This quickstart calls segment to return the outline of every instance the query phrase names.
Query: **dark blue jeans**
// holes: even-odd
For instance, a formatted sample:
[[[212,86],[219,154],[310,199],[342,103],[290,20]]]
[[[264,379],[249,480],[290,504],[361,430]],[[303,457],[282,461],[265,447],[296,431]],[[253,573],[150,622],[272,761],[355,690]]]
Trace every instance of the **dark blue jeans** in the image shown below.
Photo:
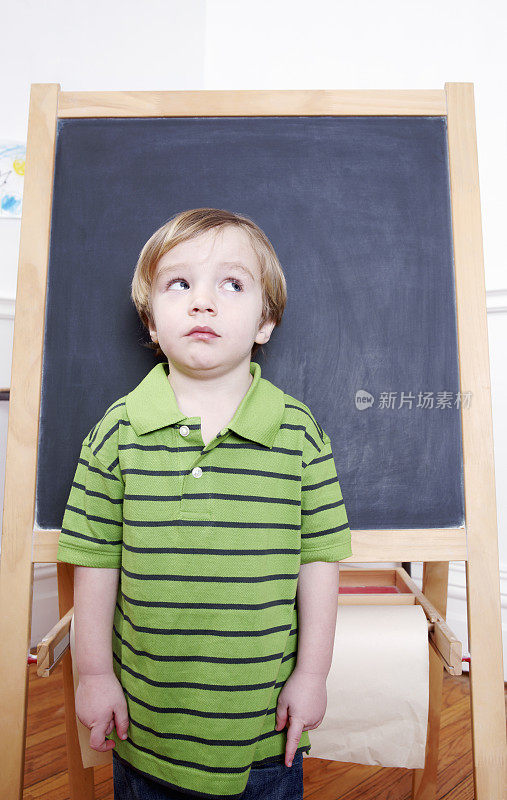
[[[301,750],[294,755],[292,766],[288,767],[283,763],[277,763],[256,768],[251,768],[245,790],[241,796],[241,800],[303,800],[303,755]],[[191,796],[197,800],[197,796],[173,789],[151,779],[133,768],[118,757],[113,750],[113,772],[114,800],[190,800]]]

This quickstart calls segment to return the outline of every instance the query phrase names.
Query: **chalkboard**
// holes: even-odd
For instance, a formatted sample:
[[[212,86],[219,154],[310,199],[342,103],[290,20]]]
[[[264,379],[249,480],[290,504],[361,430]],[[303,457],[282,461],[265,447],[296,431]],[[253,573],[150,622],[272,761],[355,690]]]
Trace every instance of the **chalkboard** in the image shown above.
[[[110,403],[133,388],[156,363],[153,353],[141,345],[147,339],[130,297],[130,285],[139,250],[156,228],[179,211],[210,205],[250,216],[273,242],[287,277],[288,302],[282,323],[256,358],[266,379],[308,404],[331,439],[351,529],[435,528],[464,526],[464,502],[458,356],[446,116],[328,116],[281,117],[76,118],[58,120],[46,303],[36,491],[36,526],[59,530],[82,440]],[[419,393],[425,394],[434,407],[418,407]]]

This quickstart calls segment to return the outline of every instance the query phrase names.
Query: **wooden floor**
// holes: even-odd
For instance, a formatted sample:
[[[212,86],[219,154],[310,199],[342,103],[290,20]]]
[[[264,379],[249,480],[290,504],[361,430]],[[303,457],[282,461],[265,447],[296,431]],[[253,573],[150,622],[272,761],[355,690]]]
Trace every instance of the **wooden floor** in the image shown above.
[[[23,800],[66,800],[69,796],[66,762],[66,751],[62,675],[62,669],[59,665],[49,678],[39,678],[36,673],[36,664],[31,664],[29,668],[29,692]],[[388,768],[330,761],[321,759],[304,758],[304,797],[316,800],[405,800],[411,796],[412,770],[401,768]],[[468,673],[453,678],[444,671],[444,685],[439,754],[437,797],[449,800],[473,800],[473,792],[469,684]],[[95,767],[95,800],[113,800],[112,765]]]

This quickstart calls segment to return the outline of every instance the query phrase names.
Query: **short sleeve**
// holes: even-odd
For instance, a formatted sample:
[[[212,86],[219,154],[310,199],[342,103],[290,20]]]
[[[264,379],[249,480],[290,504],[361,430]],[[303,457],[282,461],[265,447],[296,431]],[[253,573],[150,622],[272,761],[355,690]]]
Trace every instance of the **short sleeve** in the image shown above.
[[[82,446],[64,515],[57,550],[57,560],[83,566],[117,568],[121,567],[121,557],[123,522],[123,505],[124,483],[108,466],[100,461],[89,446],[87,437]]]
[[[352,556],[351,535],[346,511],[337,474],[329,436],[322,431],[323,442],[320,449],[303,469],[301,492],[301,564],[317,561],[333,562]]]

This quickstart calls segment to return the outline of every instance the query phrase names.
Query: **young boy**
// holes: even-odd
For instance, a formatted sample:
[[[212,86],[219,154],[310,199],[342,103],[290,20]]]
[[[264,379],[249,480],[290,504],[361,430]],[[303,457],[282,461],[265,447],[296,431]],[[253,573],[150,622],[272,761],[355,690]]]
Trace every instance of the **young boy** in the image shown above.
[[[331,664],[337,608],[339,560],[352,556],[349,527],[329,439],[306,405],[265,380],[252,356],[281,321],[286,301],[285,277],[268,237],[249,219],[220,209],[200,208],[181,213],[156,230],[141,251],[132,283],[132,299],[159,355],[165,356],[131,392],[112,403],[83,441],[59,539],[58,560],[75,564],[74,608],[79,685],[76,694],[76,716],[91,730],[90,746],[100,752],[113,748],[114,797],[302,798],[302,752],[310,749],[309,731],[321,724],[326,708],[326,678]]]

